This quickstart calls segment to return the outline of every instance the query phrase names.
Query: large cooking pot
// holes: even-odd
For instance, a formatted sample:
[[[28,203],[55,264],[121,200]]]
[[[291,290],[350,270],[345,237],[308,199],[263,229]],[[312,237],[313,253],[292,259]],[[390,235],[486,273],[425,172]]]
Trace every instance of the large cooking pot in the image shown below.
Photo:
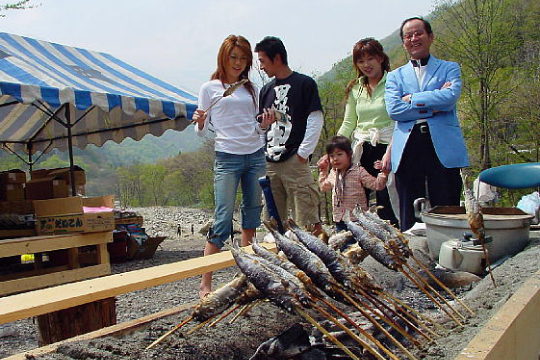
[[[487,207],[482,209],[484,221],[485,232],[487,236],[491,236],[493,241],[486,245],[489,252],[490,261],[494,262],[507,255],[511,256],[523,250],[529,241],[529,233],[532,216],[516,208],[505,208]],[[426,225],[426,230],[427,242],[430,256],[434,259],[438,260],[441,244],[446,241],[452,239],[461,238],[464,232],[470,233],[471,232],[464,207],[452,206],[438,206],[430,209],[424,209],[421,213],[421,219]]]

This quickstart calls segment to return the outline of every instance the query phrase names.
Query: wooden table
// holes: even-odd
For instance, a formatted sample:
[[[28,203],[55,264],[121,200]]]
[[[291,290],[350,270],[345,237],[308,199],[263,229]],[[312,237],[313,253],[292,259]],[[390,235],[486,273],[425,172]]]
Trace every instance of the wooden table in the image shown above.
[[[26,254],[34,254],[35,268],[31,271],[0,276],[0,296],[57,285],[89,278],[107,275],[111,273],[107,243],[112,242],[112,232],[84,233],[79,233],[60,235],[26,237],[0,240],[0,257],[20,256]],[[44,268],[40,266],[41,253],[63,249],[68,249],[68,264],[49,268]],[[79,260],[79,247],[95,245],[97,249],[97,264],[85,267],[80,267]]]

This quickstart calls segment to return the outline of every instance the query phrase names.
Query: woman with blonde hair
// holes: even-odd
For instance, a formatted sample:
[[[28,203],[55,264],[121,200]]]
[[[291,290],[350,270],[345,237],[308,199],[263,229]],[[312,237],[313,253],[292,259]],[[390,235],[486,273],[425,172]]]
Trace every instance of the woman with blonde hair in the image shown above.
[[[203,137],[211,123],[215,136],[214,193],[215,201],[214,223],[209,231],[204,252],[205,256],[219,252],[227,239],[231,236],[233,215],[237,190],[240,183],[242,191],[241,216],[242,233],[241,238],[241,246],[248,245],[255,235],[256,229],[260,224],[260,215],[262,207],[262,196],[258,178],[265,175],[266,165],[264,150],[264,132],[261,127],[265,123],[259,124],[256,119],[258,91],[248,78],[248,74],[252,65],[252,51],[249,42],[242,36],[230,35],[223,42],[217,55],[217,69],[212,75],[210,81],[203,84],[200,90],[198,107],[193,116],[196,134]],[[199,295],[203,299],[211,290],[212,272],[202,275]],[[244,79],[244,84],[228,96],[223,96],[226,89]]]
[[[357,42],[352,50],[353,64],[358,76],[350,82],[346,89],[346,96],[347,100],[343,122],[337,134],[351,139],[354,153],[353,161],[366,169],[369,174],[376,177],[381,167],[374,164],[382,162],[383,170],[389,171],[391,167],[390,162],[390,147],[394,123],[387,114],[384,97],[385,92],[386,76],[390,69],[389,57],[385,53],[381,44],[373,38],[364,38]],[[387,188],[376,192],[379,217],[388,220],[396,226],[398,221],[394,213]],[[370,189],[365,189],[369,198]]]

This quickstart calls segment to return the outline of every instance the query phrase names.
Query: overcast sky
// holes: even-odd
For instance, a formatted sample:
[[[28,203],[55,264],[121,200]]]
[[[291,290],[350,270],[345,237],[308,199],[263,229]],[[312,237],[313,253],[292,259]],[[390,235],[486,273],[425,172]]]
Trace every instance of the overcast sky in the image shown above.
[[[363,37],[383,38],[398,28],[402,20],[411,16],[426,16],[433,8],[433,0],[382,0],[378,1],[356,0],[276,0],[270,1],[220,0],[32,0],[32,3],[42,5],[33,9],[5,12],[6,17],[0,19],[0,31],[101,52],[106,52],[171,84],[197,93],[201,84],[206,81],[215,69],[217,51],[223,40],[229,34],[244,35],[251,43],[252,47],[266,35],[278,36],[283,40],[289,55],[289,63],[293,69],[308,74],[321,74],[329,70],[333,64],[347,56],[356,42]]]

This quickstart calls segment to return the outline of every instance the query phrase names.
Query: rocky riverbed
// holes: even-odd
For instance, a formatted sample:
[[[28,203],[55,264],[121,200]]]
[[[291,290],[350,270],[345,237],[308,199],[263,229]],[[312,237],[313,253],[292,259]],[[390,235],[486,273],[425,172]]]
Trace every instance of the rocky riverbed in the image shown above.
[[[154,349],[144,350],[147,345],[190,314],[186,311],[154,321],[146,328],[118,337],[106,337],[83,341],[72,342],[61,346],[53,353],[36,357],[38,359],[140,359],[249,359],[260,343],[280,333],[299,321],[297,317],[287,314],[268,303],[263,303],[231,325],[225,321],[212,328],[205,328],[189,336],[175,334]],[[435,343],[415,353],[418,358],[438,360],[453,360],[480,329],[522,284],[540,268],[540,233],[531,231],[531,243],[525,250],[493,270],[498,286],[495,290],[489,277],[456,291],[475,312],[475,316],[468,317],[462,329],[447,323],[447,329]],[[111,265],[114,274],[183,260],[201,256],[205,241],[199,231],[211,218],[212,214],[198,209],[171,207],[133,209],[145,218],[144,226],[151,236],[167,236],[151,260],[139,260]],[[119,323],[135,319],[167,309],[198,301],[199,276],[176,282],[117,296],[117,317]],[[23,352],[37,347],[37,326],[32,318],[11,323],[0,325],[0,358]],[[368,257],[363,264],[385,288],[427,312],[438,312],[400,273],[391,272]],[[236,272],[233,267],[215,273],[214,284],[222,284],[229,281]],[[414,241],[419,247],[423,246],[423,238]],[[264,234],[263,230],[258,235],[261,239]],[[182,230],[178,235],[179,225]]]

